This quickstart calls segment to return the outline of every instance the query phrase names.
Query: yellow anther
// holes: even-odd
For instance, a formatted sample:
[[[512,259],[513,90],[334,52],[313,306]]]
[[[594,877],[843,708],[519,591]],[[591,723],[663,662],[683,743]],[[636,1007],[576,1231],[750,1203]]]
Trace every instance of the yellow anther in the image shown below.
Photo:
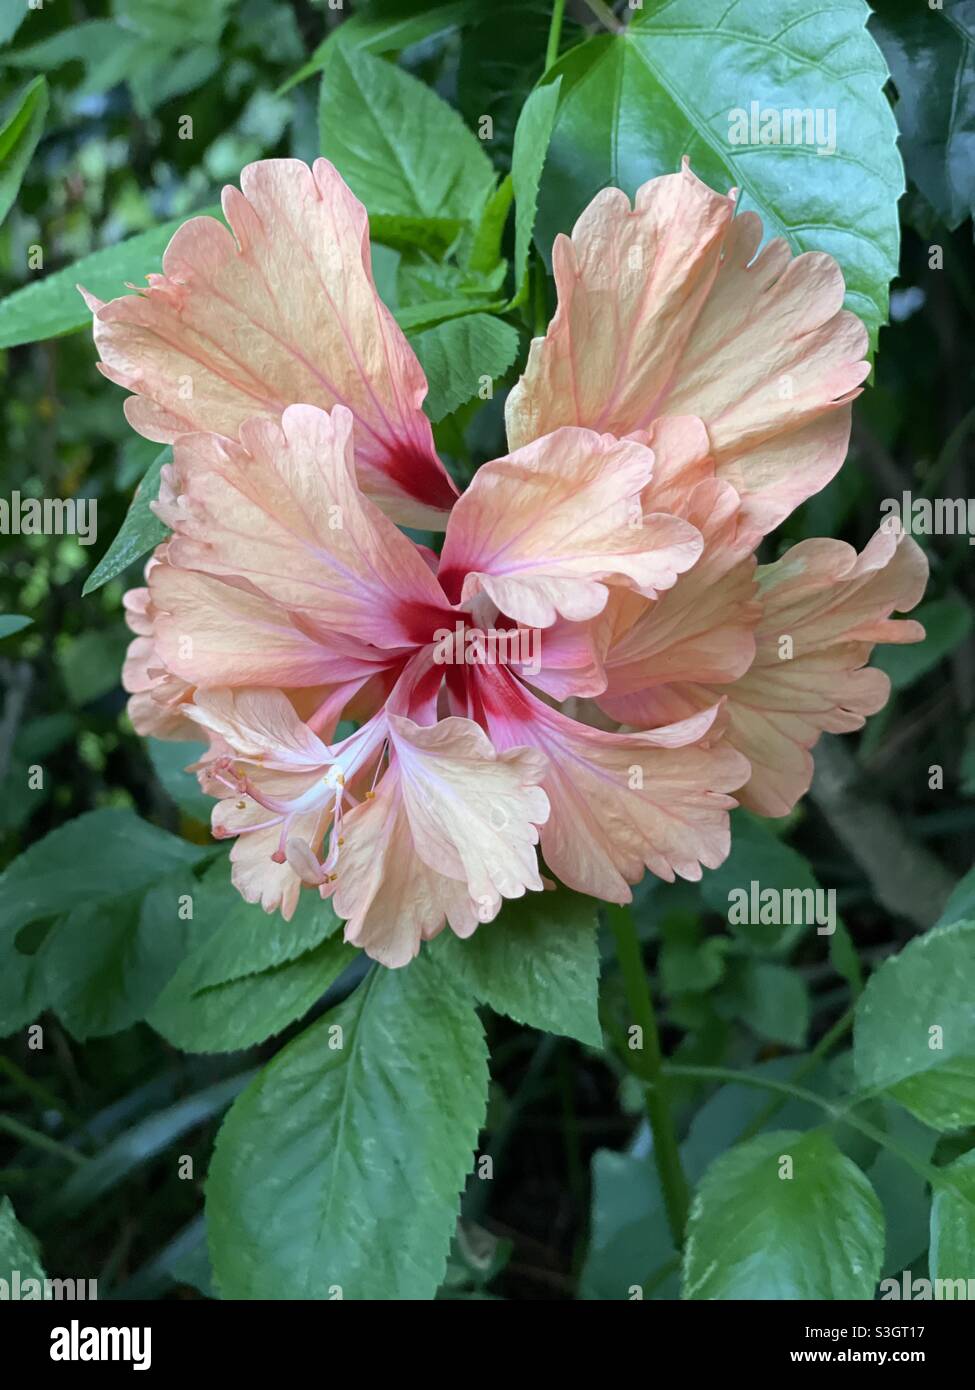
[[[345,841],[344,837],[339,836],[338,841],[338,846],[341,847],[344,845]]]
[[[241,810],[246,809],[246,802],[243,800],[239,800],[235,803],[236,805],[236,809]]]

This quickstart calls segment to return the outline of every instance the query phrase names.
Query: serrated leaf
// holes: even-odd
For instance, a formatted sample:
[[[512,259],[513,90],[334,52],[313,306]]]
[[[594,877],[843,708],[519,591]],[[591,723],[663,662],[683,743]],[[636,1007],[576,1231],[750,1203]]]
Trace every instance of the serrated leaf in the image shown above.
[[[504,375],[514,361],[519,347],[519,333],[510,325],[488,314],[475,313],[444,322],[410,336],[410,342],[424,370],[429,386],[429,393],[424,404],[426,412],[432,421],[437,422],[479,393],[484,376],[493,382]]]
[[[739,0],[676,0],[636,12],[622,35],[599,35],[565,55],[551,73],[563,78],[562,98],[542,187],[536,236],[546,255],[557,232],[567,230],[595,194],[609,183],[631,194],[650,177],[676,172],[686,153],[697,176],[719,191],[740,187],[742,208],[758,211],[768,236],[785,235],[795,251],[820,250],[833,255],[845,272],[848,306],[866,322],[873,342],[887,317],[888,283],[897,272],[899,245],[897,202],[904,186],[895,121],[883,89],[888,76],[883,57],[864,27],[870,12],[863,0]],[[835,112],[836,152],[821,156],[814,144],[732,144],[730,112],[743,109],[749,117],[752,100],[762,109]]]
[[[95,591],[161,542],[168,533],[168,529],[150,509],[150,504],[158,499],[161,470],[172,458],[171,450],[167,445],[157,456],[139,484],[122,525],[108,549],[91,572],[82,589],[82,595],[86,596]]]
[[[177,1047],[190,1052],[236,1051],[262,1041],[302,1016],[359,954],[344,944],[337,932],[339,923],[330,905],[313,892],[303,893],[290,923],[278,915],[268,916],[259,906],[245,902],[230,882],[228,865],[220,860],[199,885],[194,901],[194,919],[199,940],[175,972],[149,1012],[148,1023]]]
[[[433,1298],[442,1279],[458,1213],[458,1199],[484,1117],[488,1072],[483,1033],[473,1005],[451,989],[441,973],[422,957],[401,970],[375,969],[350,999],[284,1048],[233,1106],[218,1135],[207,1184],[207,1215],[214,1274],[227,1298],[330,1299],[338,1288],[343,1299],[424,1300]]]
[[[103,903],[80,903],[56,924],[44,943],[41,963],[47,982],[47,999],[77,1041],[114,1034],[142,1019],[184,956],[192,938],[192,922],[183,917],[181,900],[193,884],[187,876],[180,876],[147,891]]]
[[[5,219],[17,195],[31,158],[43,132],[49,101],[47,82],[43,76],[38,76],[26,87],[17,100],[11,115],[0,129],[0,223]]]
[[[595,902],[561,888],[555,892],[531,893],[507,903],[494,922],[481,924],[471,938],[462,940],[445,930],[431,949],[443,971],[460,987],[471,992],[477,1000],[523,1024],[599,1046],[602,1036],[598,1015],[599,958],[597,952]]]
[[[81,258],[71,266],[48,275],[15,291],[0,302],[0,348],[7,348],[52,337],[90,325],[91,315],[77,289],[79,283],[99,299],[110,299],[125,293],[127,283],[142,283],[146,275],[159,270],[162,254],[175,232],[187,219],[182,217]],[[209,208],[195,215],[221,217],[220,208]]]
[[[975,921],[959,921],[929,930],[880,965],[869,979],[857,1006],[854,1037],[854,1059],[858,1084],[866,1089],[886,1092],[924,1123],[943,1131],[975,1123],[975,1010],[972,1005],[972,981],[975,977]]]
[[[360,49],[334,44],[323,73],[320,109],[321,151],[331,160],[367,208],[375,236],[381,236],[379,217],[407,218],[418,222],[456,219],[459,223],[477,222],[495,183],[494,171],[480,141],[467,129],[459,115],[429,88],[397,67]]]
[[[722,993],[722,1001],[731,1004],[735,1016],[760,1038],[795,1048],[803,1047],[809,1030],[811,1009],[808,985],[794,970],[776,963],[754,960],[743,961],[728,989]]]
[[[823,1132],[779,1131],[759,1136],[726,1152],[709,1168],[694,1199],[688,1225],[683,1265],[683,1299],[797,1300],[872,1299],[880,1274],[884,1248],[883,1210],[866,1177]],[[785,1157],[791,1160],[791,1177],[785,1164]]]
[[[511,174],[516,204],[515,237],[515,299],[519,298],[526,286],[529,254],[532,243],[540,184],[555,121],[562,79],[558,78],[554,82],[533,91],[523,106],[514,134]]]

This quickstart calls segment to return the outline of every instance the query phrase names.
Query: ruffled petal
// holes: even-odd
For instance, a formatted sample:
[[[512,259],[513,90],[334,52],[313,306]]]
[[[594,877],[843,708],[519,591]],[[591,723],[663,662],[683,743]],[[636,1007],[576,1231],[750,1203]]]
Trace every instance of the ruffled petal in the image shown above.
[[[536,699],[501,668],[477,672],[484,715],[492,741],[498,747],[529,744],[547,755],[548,769],[542,783],[551,803],[551,815],[540,831],[542,851],[547,867],[567,886],[607,901],[625,903],[631,901],[630,885],[640,881],[647,867],[660,878],[700,880],[702,866],[714,868],[728,855],[730,840],[728,812],[737,802],[726,794],[741,785],[748,776],[748,761],[722,741],[704,747],[717,712],[714,708],[679,724],[640,734],[611,733],[580,725]]]
[[[212,218],[193,218],[177,231],[164,255],[163,274],[150,276],[147,290],[102,303],[86,295],[95,315],[94,332],[105,376],[136,394],[126,404],[127,419],[143,436],[169,443],[182,434],[204,430],[236,438],[243,422],[254,415],[277,417],[291,403],[349,407],[356,419],[356,462],[364,489],[399,523],[441,527],[457,492],[435,453],[430,424],[420,409],[428,387],[417,358],[376,292],[371,269],[367,213],[331,164],[320,158],[312,169],[293,159],[252,163],[241,172],[241,190],[225,188],[222,206],[231,231]]]
[[[743,497],[749,519],[767,532],[801,502],[824,487],[841,465],[848,444],[851,401],[868,372],[866,331],[855,316],[841,309],[845,286],[838,266],[827,254],[807,253],[794,258],[784,240],[773,240],[756,256],[763,235],[760,220],[751,212],[732,219],[733,201],[713,192],[691,174],[686,162],[681,173],[651,180],[638,191],[634,210],[620,190],[603,190],[580,217],[570,238],[558,237],[552,256],[560,303],[545,338],[533,341],[524,377],[509,396],[506,409],[510,447],[516,448],[562,425],[580,425],[622,436],[645,429],[661,415],[692,414],[707,425],[719,477],[727,479]]]
[[[250,584],[300,620],[381,648],[405,648],[427,640],[432,629],[451,616],[444,594],[416,546],[358,489],[352,454],[353,416],[342,406],[330,414],[311,406],[289,406],[279,421],[252,419],[241,424],[239,445],[211,434],[189,435],[178,441],[154,510],[175,531],[167,550],[170,564]]]
[[[668,515],[644,514],[639,497],[652,475],[653,455],[643,444],[566,427],[480,469],[451,514],[438,574],[447,596],[464,602],[483,590],[506,615],[530,626],[549,627],[559,616],[579,622],[597,615],[607,603],[609,583],[620,583],[650,596],[673,585],[678,574],[690,568],[701,553],[701,539],[695,528]]]

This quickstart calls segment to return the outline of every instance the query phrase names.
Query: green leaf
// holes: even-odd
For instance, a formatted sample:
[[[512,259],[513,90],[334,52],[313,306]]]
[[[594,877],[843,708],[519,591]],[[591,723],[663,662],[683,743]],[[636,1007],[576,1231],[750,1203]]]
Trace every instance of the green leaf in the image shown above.
[[[689,1219],[683,1266],[683,1299],[796,1300],[872,1299],[879,1278],[884,1250],[884,1224],[881,1206],[866,1177],[824,1132],[781,1131],[761,1135],[724,1153],[709,1169],[698,1189]]]
[[[477,13],[482,0],[448,0],[426,4],[411,0],[367,0],[356,5],[356,10],[321,43],[308,61],[278,89],[278,96],[324,69],[330,55],[332,45],[340,43],[378,55],[396,52],[459,27]]]
[[[13,4],[8,4],[0,14],[0,44],[5,44],[11,41],[22,23],[30,12],[26,3],[22,5],[16,0]]]
[[[866,1173],[885,1211],[886,1237],[883,1276],[890,1276],[912,1266],[927,1249],[931,1205],[926,1177],[915,1169],[907,1167],[899,1153],[882,1146]],[[909,1150],[921,1164],[930,1164],[938,1136],[894,1104],[885,1102],[882,1111],[885,1130],[901,1151]]]
[[[677,171],[685,153],[698,177],[721,192],[739,186],[742,208],[758,211],[768,236],[784,235],[795,251],[820,250],[835,256],[846,277],[847,305],[866,322],[873,340],[887,316],[888,282],[897,273],[899,242],[897,202],[904,185],[894,118],[883,90],[888,75],[881,53],[863,29],[870,11],[862,0],[738,0],[676,0],[635,13],[624,35],[600,35],[568,53],[551,72],[563,78],[562,98],[541,193],[537,238],[547,250],[558,231],[566,231],[596,193],[609,183],[631,194],[648,178]],[[814,144],[732,145],[731,112],[749,111],[752,99],[765,108],[835,112],[836,153],[821,156]]]
[[[0,1199],[0,1278],[9,1290],[12,1277],[16,1270],[19,1274],[21,1286],[26,1279],[45,1280],[46,1274],[41,1259],[39,1244],[31,1232],[18,1221],[11,1200],[6,1196]]]
[[[888,673],[893,688],[898,691],[906,689],[935,667],[967,638],[973,627],[973,616],[970,604],[962,598],[949,596],[922,605],[911,614],[926,630],[926,638],[918,643],[902,646],[884,646],[876,649],[871,664]]]
[[[31,71],[53,72],[68,63],[81,63],[85,76],[72,92],[76,100],[106,93],[125,80],[147,52],[146,37],[111,20],[99,18],[74,23],[62,30],[25,48],[0,54],[0,62],[6,66],[26,68]]]
[[[335,165],[368,210],[373,234],[380,240],[389,235],[382,218],[412,219],[414,236],[417,223],[447,220],[463,224],[477,222],[495,184],[494,170],[479,140],[469,131],[457,113],[424,84],[396,67],[363,51],[342,44],[334,45],[323,74],[320,106],[321,150]]]
[[[440,966],[456,985],[471,992],[477,1000],[520,1023],[597,1046],[603,1040],[598,1016],[599,961],[597,948],[595,902],[561,888],[555,892],[531,893],[507,903],[494,922],[482,924],[470,939],[462,940],[445,930],[430,950]]]
[[[146,746],[154,772],[167,793],[186,815],[209,824],[212,810],[216,804],[215,800],[202,792],[194,774],[186,771],[187,766],[199,760],[206,751],[207,745],[202,743],[172,741],[153,738],[147,738]]]
[[[592,1197],[589,1250],[580,1277],[579,1298],[604,1301],[628,1300],[632,1286],[644,1286],[654,1271],[661,1269],[676,1257],[652,1163],[645,1154],[638,1156],[601,1149],[592,1156]],[[667,1284],[662,1283],[653,1290],[654,1295],[675,1298],[679,1295],[672,1275]]]
[[[887,1092],[921,1121],[940,1131],[975,1124],[975,1010],[972,1006],[972,981],[975,976],[975,921],[959,921],[932,929],[909,943],[899,954],[884,961],[869,979],[857,1006],[854,1040],[854,1058],[858,1083],[865,1089]]]
[[[504,375],[515,359],[519,346],[519,333],[510,325],[488,314],[476,313],[447,321],[412,335],[410,341],[430,384],[425,409],[431,420],[437,422],[479,393],[484,376],[493,382]]]
[[[0,615],[0,639],[13,635],[32,624],[33,619],[22,615],[6,615]]]
[[[16,102],[14,111],[0,130],[0,223],[4,220],[15,200],[29,163],[43,131],[49,103],[48,87],[44,76],[37,76],[24,90]]]
[[[937,5],[919,5],[910,0],[886,0],[871,18],[870,29],[886,58],[897,92],[896,114],[900,133],[900,145],[909,175],[949,229],[955,230],[975,209],[975,152],[972,147],[972,132],[975,128],[975,84],[972,80],[972,55],[975,44],[975,9],[970,0],[943,0]]]
[[[217,43],[236,0],[113,0],[112,8],[115,18],[165,48],[174,49],[196,44],[203,45]]]
[[[527,285],[528,261],[536,215],[539,189],[557,111],[561,81],[558,77],[554,82],[533,91],[523,107],[515,130],[512,160],[512,179],[516,201],[515,292],[517,300]]]
[[[962,919],[975,918],[975,866],[959,880],[947,902],[939,920],[935,925],[939,927]]]
[[[142,1019],[184,956],[191,940],[192,923],[183,918],[182,903],[192,886],[192,880],[183,875],[156,886],[143,896],[137,894],[103,903],[80,903],[52,929],[42,949],[42,968],[48,982],[48,1000],[77,1041],[119,1032]]]
[[[57,652],[57,662],[70,703],[78,709],[117,688],[129,636],[120,623],[109,629],[90,628],[77,636],[65,639]]]
[[[975,1151],[970,1151],[943,1169],[944,1179],[951,1179],[953,1186],[943,1185],[936,1189],[931,1206],[930,1221],[929,1272],[931,1279],[965,1280],[964,1291],[956,1296],[968,1298],[969,1281],[975,1280]]]
[[[777,836],[765,820],[739,810],[732,814],[731,853],[720,867],[704,876],[700,889],[704,902],[727,921],[732,932],[758,951],[774,954],[785,954],[811,926],[819,905],[828,906],[828,899],[815,897],[817,891],[822,892],[807,859]],[[769,917],[777,915],[784,920],[762,922],[762,915]],[[763,903],[762,895],[767,889],[771,895]]]
[[[127,282],[140,283],[149,273],[160,270],[162,254],[175,232],[187,219],[181,217],[82,258],[71,266],[53,273],[12,293],[0,303],[0,348],[7,348],[52,337],[90,325],[91,315],[78,291],[79,283],[99,299],[110,299],[124,293]],[[221,216],[219,208],[209,208],[197,215]]]
[[[168,529],[150,509],[150,504],[158,499],[162,467],[172,460],[171,449],[167,446],[157,456],[139,484],[122,525],[108,549],[88,577],[82,589],[82,596],[87,596],[129,567],[132,563],[161,542],[168,533]]]
[[[218,1136],[206,1187],[211,1256],[217,1282],[225,1298],[328,1299],[340,1288],[343,1299],[432,1300],[442,1279],[458,1213],[458,1199],[485,1114],[487,1055],[481,1026],[472,1004],[451,990],[441,973],[422,957],[400,970],[375,969],[350,999],[284,1048],[233,1106]]]
[[[50,832],[13,861],[0,877],[0,933],[11,934],[27,924],[73,910],[78,903],[102,903],[146,889],[171,873],[197,864],[210,850],[188,843],[148,823],[130,811],[103,809],[86,813]]]
[[[730,987],[722,992],[722,1002],[730,1003],[736,1017],[761,1038],[796,1048],[805,1045],[810,1023],[810,1005],[809,990],[803,979],[793,970],[779,964],[755,960],[743,961]]]
[[[253,1045],[278,1032],[299,1017],[326,991],[358,953],[336,934],[339,923],[331,907],[313,892],[303,893],[291,922],[244,901],[230,882],[228,864],[221,859],[202,881],[195,896],[194,915],[198,930],[207,934],[182,962],[147,1016],[151,1025],[177,1047],[190,1052],[234,1051]]]

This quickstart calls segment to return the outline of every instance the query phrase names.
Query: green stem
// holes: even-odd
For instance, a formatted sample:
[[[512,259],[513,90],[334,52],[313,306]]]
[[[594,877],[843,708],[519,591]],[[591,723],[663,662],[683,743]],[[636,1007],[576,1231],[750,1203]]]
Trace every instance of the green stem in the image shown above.
[[[42,1133],[31,1128],[8,1116],[0,1116],[0,1129],[24,1143],[57,1156],[78,1166],[85,1162],[85,1156]]]
[[[584,0],[588,7],[593,14],[605,28],[614,33],[622,32],[624,27],[605,0]]]
[[[682,1247],[689,1207],[689,1187],[683,1170],[664,1072],[663,1059],[651,992],[632,915],[626,907],[608,906],[606,916],[613,934],[629,1007],[635,1022],[642,1031],[642,1051],[632,1054],[640,1059],[639,1072],[645,1083],[645,1105],[653,1139],[653,1155],[661,1185],[668,1222],[675,1246],[678,1250]]]
[[[975,1199],[950,1173],[920,1159],[905,1146],[877,1126],[853,1113],[853,1108],[869,1097],[865,1095],[850,1096],[843,1105],[827,1099],[813,1091],[792,1084],[754,1075],[731,1068],[675,1064],[664,1066],[663,1071],[666,1076],[684,1077],[746,1085],[775,1092],[785,1097],[801,1101],[822,1109],[833,1122],[848,1126],[889,1151],[936,1188],[948,1189],[975,1208]]]
[[[809,1075],[852,1026],[854,1019],[854,1010],[852,1005],[823,1036],[809,1054],[790,1076],[789,1082],[794,1085],[800,1082]],[[780,1095],[768,1103],[742,1132],[737,1142],[743,1142],[755,1136],[786,1103],[788,1096]]]
[[[554,0],[550,24],[545,60],[545,73],[553,66],[558,57],[565,6],[565,0]]]

